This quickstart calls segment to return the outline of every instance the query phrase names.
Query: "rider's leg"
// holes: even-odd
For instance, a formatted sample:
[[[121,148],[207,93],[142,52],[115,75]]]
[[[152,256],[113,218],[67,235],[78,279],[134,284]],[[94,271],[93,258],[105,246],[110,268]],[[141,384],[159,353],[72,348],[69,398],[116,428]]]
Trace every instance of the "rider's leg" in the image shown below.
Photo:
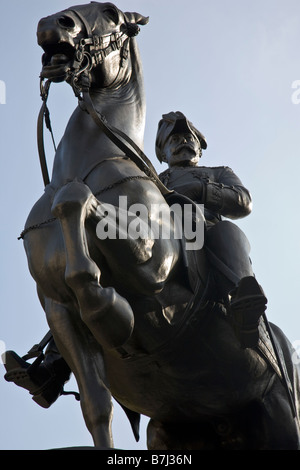
[[[260,320],[266,309],[267,299],[261,287],[256,280],[253,273],[251,261],[249,256],[250,250],[249,242],[241,230],[235,224],[226,221],[218,223],[213,227],[208,230],[206,241],[209,260],[213,266],[220,299],[225,302],[231,321],[243,347],[252,347],[256,346],[259,338],[258,325]]]
[[[249,276],[241,279],[237,286],[229,294],[229,309],[230,317],[236,333],[240,340],[243,347],[253,347],[257,346],[259,338],[259,322],[266,309],[267,299],[262,288],[258,283],[254,276]]]

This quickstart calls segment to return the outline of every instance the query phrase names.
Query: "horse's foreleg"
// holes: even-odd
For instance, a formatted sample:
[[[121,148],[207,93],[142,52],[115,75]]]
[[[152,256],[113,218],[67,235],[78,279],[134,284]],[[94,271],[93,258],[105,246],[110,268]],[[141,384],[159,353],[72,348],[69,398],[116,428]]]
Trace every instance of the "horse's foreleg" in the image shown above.
[[[111,428],[112,412],[112,406],[111,395],[105,384],[105,370],[100,347],[91,336],[82,323],[79,316],[76,319],[76,313],[70,310],[64,305],[50,299],[46,299],[45,304],[45,308],[47,319],[55,341],[60,353],[68,364],[76,378],[80,395],[80,400],[82,411],[86,425],[92,436],[95,447],[108,448],[112,448],[113,444]]]
[[[129,303],[112,288],[103,288],[100,284],[101,273],[97,265],[90,257],[86,235],[85,223],[88,212],[96,201],[88,187],[80,183],[75,182],[67,185],[60,190],[53,203],[53,214],[58,217],[61,225],[64,240],[66,255],[66,265],[65,280],[74,293],[79,304],[81,317],[99,343],[105,348],[115,348],[124,344],[129,338],[133,329],[133,313]]]

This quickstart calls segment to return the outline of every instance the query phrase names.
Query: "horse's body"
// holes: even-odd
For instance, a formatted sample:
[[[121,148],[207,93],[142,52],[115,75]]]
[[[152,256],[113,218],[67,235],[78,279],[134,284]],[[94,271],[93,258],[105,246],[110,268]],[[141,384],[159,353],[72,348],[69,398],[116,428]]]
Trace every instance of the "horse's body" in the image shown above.
[[[24,240],[30,271],[37,284],[39,296],[57,346],[77,379],[84,418],[97,447],[112,447],[110,427],[111,415],[111,394],[127,409],[152,417],[149,429],[148,446],[153,449],[252,448],[299,448],[299,438],[297,426],[298,414],[294,420],[284,386],[277,373],[257,350],[242,349],[220,306],[211,302],[207,292],[209,273],[204,250],[198,250],[197,277],[191,275],[189,284],[183,274],[185,267],[181,243],[173,235],[174,228],[170,219],[170,239],[99,239],[96,235],[96,227],[101,218],[103,202],[118,207],[120,196],[127,196],[128,207],[140,202],[149,210],[149,220],[161,217],[154,202],[168,212],[169,208],[157,186],[100,131],[89,114],[79,106],[72,116],[56,153],[51,181],[40,200],[35,204],[26,222]],[[129,55],[120,68],[121,47],[115,49],[91,71],[91,97],[97,111],[103,113],[110,124],[120,128],[142,148],[145,112],[144,94],[140,62],[135,39],[129,38]],[[66,59],[74,52],[74,46],[87,32],[82,17],[90,24],[93,34],[101,36],[120,31],[121,26],[146,22],[139,14],[124,14],[110,4],[93,3],[73,8],[41,20],[38,30],[39,42],[46,52],[44,74],[56,82],[64,79]],[[287,341],[276,328],[276,336],[282,344],[298,411],[298,377]]]

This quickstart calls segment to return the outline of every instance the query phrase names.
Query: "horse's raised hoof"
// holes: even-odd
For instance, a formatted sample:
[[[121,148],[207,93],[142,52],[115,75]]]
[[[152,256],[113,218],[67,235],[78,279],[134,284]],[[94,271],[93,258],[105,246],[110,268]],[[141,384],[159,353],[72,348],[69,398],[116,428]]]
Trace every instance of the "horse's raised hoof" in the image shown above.
[[[42,363],[36,366],[35,363],[31,364],[27,362],[13,351],[7,351],[5,354],[5,367],[7,372],[4,377],[6,381],[13,382],[17,385],[29,391],[30,394],[34,396],[31,398],[39,405],[44,408],[49,408],[63,392],[63,385],[69,378],[70,372],[54,366],[52,367],[47,367]]]
[[[267,299],[261,287],[253,276],[247,276],[249,277],[242,278],[236,289],[230,293],[230,318],[237,336],[240,341],[243,348],[252,347],[256,347],[259,339],[259,332],[258,328],[259,322],[266,309]]]

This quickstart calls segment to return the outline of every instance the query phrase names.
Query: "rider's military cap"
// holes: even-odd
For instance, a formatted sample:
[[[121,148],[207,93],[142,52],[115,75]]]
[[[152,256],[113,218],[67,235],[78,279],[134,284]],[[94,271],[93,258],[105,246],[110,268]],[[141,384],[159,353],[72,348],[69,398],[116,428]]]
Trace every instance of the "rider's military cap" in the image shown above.
[[[160,162],[164,161],[162,149],[166,141],[169,136],[178,133],[190,133],[194,134],[199,141],[202,150],[207,148],[207,143],[205,138],[202,133],[195,128],[193,124],[189,121],[181,111],[177,111],[175,112],[171,112],[167,114],[162,115],[162,119],[159,121],[157,134],[156,139],[155,148],[157,157]]]

